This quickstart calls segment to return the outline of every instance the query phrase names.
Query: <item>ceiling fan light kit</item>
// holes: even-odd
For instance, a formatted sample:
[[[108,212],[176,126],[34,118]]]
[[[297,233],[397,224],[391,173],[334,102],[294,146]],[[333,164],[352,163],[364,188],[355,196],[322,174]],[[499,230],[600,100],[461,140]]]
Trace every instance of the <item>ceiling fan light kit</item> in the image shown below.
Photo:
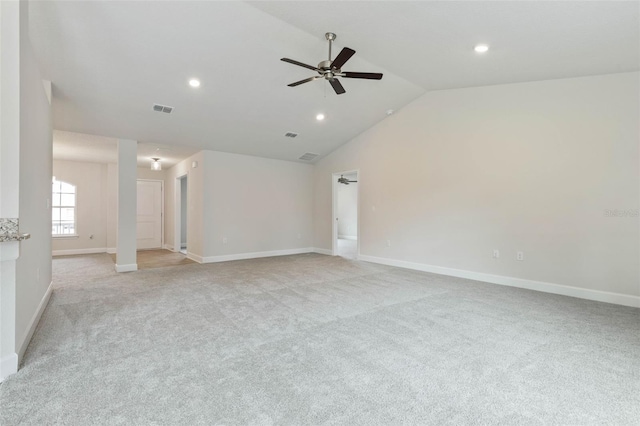
[[[340,95],[346,92],[344,88],[338,79],[340,77],[346,78],[367,79],[379,80],[383,78],[383,73],[371,73],[342,71],[342,66],[356,53],[355,50],[346,47],[342,49],[335,59],[331,60],[332,50],[332,43],[337,37],[335,33],[328,32],[324,35],[329,44],[329,49],[328,60],[322,61],[315,67],[287,58],[281,58],[282,61],[295,65],[309,69],[318,73],[319,75],[295,82],[288,85],[290,87],[294,87],[302,84],[320,79],[325,79],[330,83],[336,94]]]

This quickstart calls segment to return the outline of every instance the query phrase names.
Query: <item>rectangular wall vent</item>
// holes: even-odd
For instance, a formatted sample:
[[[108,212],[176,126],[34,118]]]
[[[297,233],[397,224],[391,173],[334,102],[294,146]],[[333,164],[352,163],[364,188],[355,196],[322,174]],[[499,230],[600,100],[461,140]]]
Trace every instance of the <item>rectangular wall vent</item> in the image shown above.
[[[300,160],[309,161],[310,161],[316,158],[316,157],[320,155],[315,153],[310,153],[308,152],[299,157]]]
[[[285,137],[294,138],[298,136],[298,133],[292,132],[287,132],[286,134],[285,132]]]
[[[171,113],[173,111],[174,107],[163,105],[158,104],[154,104],[153,106],[153,110],[157,112]]]

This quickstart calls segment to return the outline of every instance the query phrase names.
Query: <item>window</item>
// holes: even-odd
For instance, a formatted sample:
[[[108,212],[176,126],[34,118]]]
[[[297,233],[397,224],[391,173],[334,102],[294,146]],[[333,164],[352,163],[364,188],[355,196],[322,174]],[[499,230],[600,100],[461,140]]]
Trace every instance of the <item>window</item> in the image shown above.
[[[76,186],[65,182],[54,180],[52,194],[52,236],[76,236]]]

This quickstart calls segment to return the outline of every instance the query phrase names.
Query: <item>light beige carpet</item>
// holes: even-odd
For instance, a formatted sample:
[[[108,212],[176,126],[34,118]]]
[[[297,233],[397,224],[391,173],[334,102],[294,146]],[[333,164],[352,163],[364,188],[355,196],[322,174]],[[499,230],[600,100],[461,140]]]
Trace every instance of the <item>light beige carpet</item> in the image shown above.
[[[294,425],[501,424],[636,425],[640,415],[640,310],[313,254],[202,265],[188,265],[117,274],[108,255],[54,258],[55,290],[25,357],[21,370],[0,385],[0,425],[65,425]]]
[[[197,263],[188,258],[183,254],[178,252],[178,253],[163,249],[158,249],[156,250],[143,250],[137,251],[137,259],[136,259],[139,270],[146,269],[161,268],[169,266],[176,266]],[[109,254],[114,264],[116,263],[116,254]]]

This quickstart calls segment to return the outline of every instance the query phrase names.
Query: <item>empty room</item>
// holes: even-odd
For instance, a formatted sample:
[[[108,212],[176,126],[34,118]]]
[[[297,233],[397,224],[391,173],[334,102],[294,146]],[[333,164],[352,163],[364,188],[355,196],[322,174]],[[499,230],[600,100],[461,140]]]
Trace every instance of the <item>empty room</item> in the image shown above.
[[[640,6],[637,1],[28,1],[2,0],[0,10],[0,425],[444,425],[637,425],[640,412]]]

